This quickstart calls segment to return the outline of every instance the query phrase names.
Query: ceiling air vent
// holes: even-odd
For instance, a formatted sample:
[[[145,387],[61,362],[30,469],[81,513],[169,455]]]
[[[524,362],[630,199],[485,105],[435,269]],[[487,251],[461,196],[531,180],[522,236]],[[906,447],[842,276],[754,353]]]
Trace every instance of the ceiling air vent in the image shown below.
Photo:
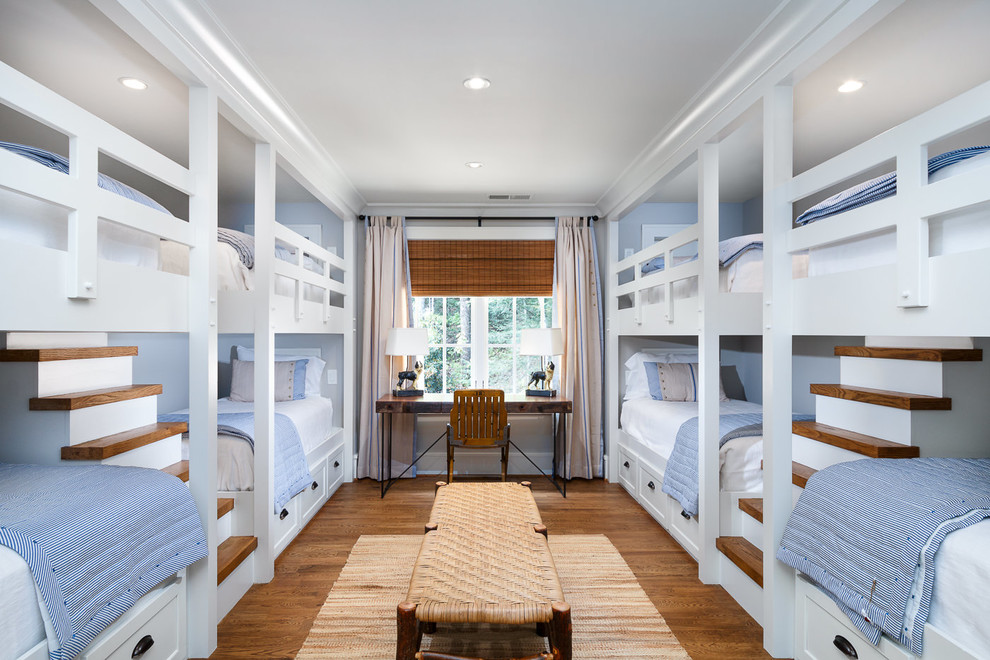
[[[488,199],[495,201],[503,201],[518,200],[523,201],[532,199],[530,194],[490,194]]]

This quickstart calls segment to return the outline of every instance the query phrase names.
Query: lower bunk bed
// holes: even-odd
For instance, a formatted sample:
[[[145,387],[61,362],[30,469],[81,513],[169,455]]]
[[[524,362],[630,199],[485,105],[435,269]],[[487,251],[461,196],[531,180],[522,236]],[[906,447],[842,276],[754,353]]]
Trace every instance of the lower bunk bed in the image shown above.
[[[809,480],[786,527],[776,558],[799,571],[796,590],[795,659],[804,660],[836,656],[836,649],[848,656],[874,660],[931,660],[947,658],[970,660],[990,657],[990,630],[986,625],[986,595],[990,585],[990,459],[916,458],[912,459],[865,459],[837,464],[819,471]]]
[[[207,543],[197,509],[185,484],[177,478],[154,469],[102,465],[44,466],[21,464],[0,464],[0,565],[0,646],[3,657],[26,660],[82,658],[92,660],[114,657],[140,657],[154,645],[156,658],[178,659],[187,657],[184,569],[208,555]]]

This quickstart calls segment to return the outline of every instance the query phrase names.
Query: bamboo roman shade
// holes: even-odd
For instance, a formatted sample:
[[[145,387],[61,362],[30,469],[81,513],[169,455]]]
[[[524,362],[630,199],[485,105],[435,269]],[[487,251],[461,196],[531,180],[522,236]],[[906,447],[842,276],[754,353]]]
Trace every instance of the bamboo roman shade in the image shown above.
[[[409,240],[408,245],[412,296],[552,296],[553,272],[555,242],[551,240]]]

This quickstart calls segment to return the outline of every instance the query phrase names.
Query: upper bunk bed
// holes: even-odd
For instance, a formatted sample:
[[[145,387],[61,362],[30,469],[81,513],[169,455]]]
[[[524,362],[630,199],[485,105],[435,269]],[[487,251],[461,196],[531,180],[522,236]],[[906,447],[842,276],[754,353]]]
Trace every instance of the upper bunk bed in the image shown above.
[[[779,190],[790,203],[808,199],[821,191],[843,190],[798,215],[784,237],[787,252],[809,252],[808,277],[793,280],[792,302],[794,334],[856,335],[985,336],[990,328],[990,311],[975,302],[971,291],[990,276],[990,189],[986,184],[990,171],[990,156],[984,146],[990,143],[990,83],[984,83],[790,178]],[[862,181],[879,169],[888,173]]]

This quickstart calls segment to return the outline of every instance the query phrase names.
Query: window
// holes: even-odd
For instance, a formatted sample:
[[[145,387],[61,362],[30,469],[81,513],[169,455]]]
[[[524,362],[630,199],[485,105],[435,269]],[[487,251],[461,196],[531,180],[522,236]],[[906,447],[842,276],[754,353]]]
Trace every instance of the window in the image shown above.
[[[416,327],[426,327],[429,333],[429,352],[424,362],[425,392],[448,393],[460,388],[480,386],[502,389],[509,393],[522,393],[526,388],[530,373],[540,368],[541,356],[522,356],[518,354],[519,330],[529,328],[552,327],[552,297],[413,297],[413,322]]]

